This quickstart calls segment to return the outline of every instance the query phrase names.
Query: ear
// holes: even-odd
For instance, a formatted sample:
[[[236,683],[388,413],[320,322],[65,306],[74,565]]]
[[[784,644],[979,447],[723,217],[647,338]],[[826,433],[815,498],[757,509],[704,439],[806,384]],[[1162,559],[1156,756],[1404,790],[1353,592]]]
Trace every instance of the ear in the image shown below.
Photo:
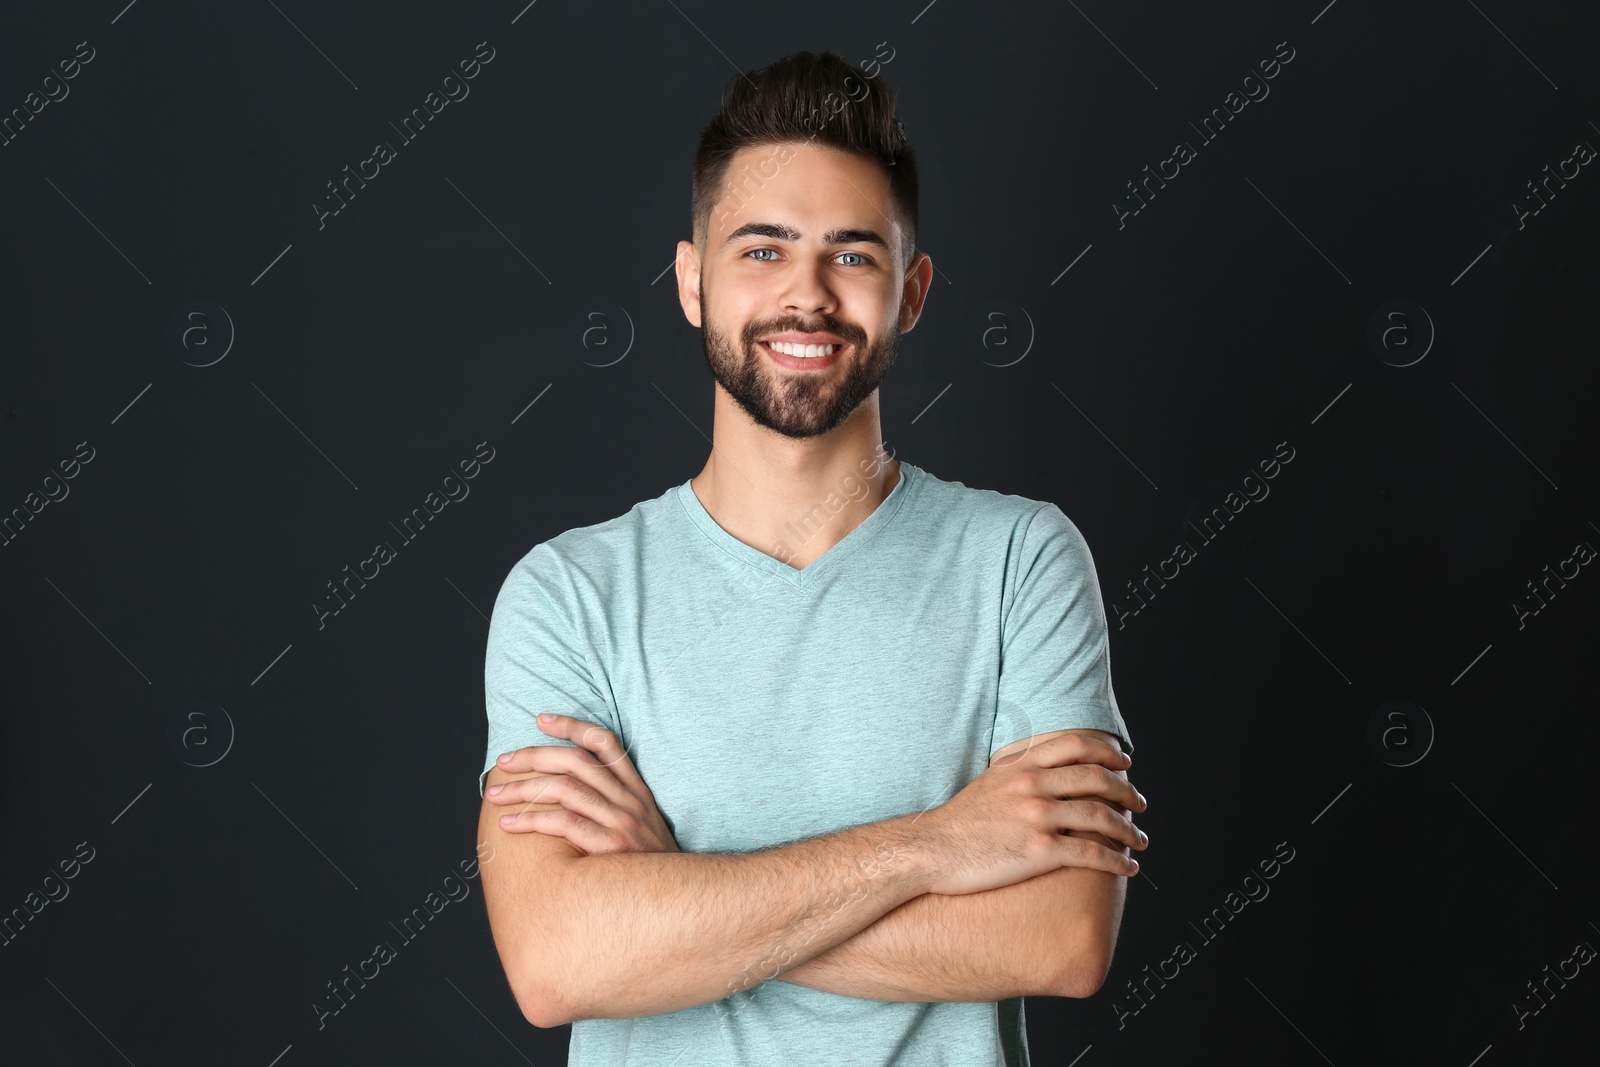
[[[679,299],[681,307],[690,324],[698,328],[703,328],[700,313],[701,276],[699,253],[692,241],[682,240],[677,244],[677,256],[675,265]]]
[[[906,273],[902,294],[901,321],[900,331],[904,333],[909,332],[917,322],[929,291],[932,277],[931,258],[925,253],[917,253]]]

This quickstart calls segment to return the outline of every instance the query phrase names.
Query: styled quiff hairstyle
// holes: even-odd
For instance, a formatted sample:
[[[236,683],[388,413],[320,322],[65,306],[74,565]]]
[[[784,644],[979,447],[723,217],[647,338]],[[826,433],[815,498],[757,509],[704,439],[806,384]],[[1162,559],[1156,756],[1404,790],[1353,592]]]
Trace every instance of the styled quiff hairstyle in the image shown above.
[[[916,247],[918,212],[918,182],[915,155],[904,126],[895,116],[895,95],[880,72],[870,78],[835,49],[814,53],[804,50],[782,58],[762,69],[733,76],[724,87],[719,110],[702,129],[694,161],[691,209],[694,243],[703,250],[709,237],[711,213],[721,200],[729,200],[723,211],[737,210],[752,183],[759,188],[763,178],[749,169],[731,181],[728,172],[734,154],[750,146],[814,143],[840,149],[874,160],[886,169],[904,243],[902,268],[909,269]]]

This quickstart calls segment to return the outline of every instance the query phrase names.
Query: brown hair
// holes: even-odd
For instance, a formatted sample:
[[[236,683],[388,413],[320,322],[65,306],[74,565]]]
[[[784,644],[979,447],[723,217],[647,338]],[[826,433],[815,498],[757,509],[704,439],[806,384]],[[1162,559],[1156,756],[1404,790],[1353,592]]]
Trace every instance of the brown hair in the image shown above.
[[[762,69],[737,75],[725,85],[719,109],[702,129],[694,160],[691,209],[694,241],[703,248],[710,231],[710,218],[735,153],[750,146],[803,142],[826,145],[874,160],[886,169],[905,244],[902,265],[908,269],[915,251],[918,214],[918,182],[915,155],[903,124],[895,116],[895,96],[880,72],[870,78],[834,49],[815,53],[804,50],[782,58]],[[730,181],[728,192],[738,191]]]

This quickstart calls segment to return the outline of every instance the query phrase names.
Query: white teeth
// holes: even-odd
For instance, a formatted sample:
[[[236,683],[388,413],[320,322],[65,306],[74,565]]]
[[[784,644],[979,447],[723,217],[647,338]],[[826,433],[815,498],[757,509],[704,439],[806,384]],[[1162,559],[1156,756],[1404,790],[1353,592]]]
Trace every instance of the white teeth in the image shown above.
[[[831,345],[802,345],[783,342],[767,342],[771,348],[781,353],[802,358],[816,358],[832,354],[837,346]]]

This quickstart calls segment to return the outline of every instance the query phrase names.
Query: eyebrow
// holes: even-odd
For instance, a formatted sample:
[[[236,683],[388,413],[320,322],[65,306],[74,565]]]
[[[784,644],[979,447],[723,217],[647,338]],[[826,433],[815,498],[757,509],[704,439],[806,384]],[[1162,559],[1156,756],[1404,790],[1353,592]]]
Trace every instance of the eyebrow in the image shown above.
[[[724,245],[743,237],[758,236],[788,241],[798,241],[802,235],[787,225],[764,222],[750,222],[733,231],[725,240]],[[886,253],[893,252],[888,243],[878,232],[868,229],[837,228],[822,235],[822,243],[826,245],[869,243],[880,246]]]

